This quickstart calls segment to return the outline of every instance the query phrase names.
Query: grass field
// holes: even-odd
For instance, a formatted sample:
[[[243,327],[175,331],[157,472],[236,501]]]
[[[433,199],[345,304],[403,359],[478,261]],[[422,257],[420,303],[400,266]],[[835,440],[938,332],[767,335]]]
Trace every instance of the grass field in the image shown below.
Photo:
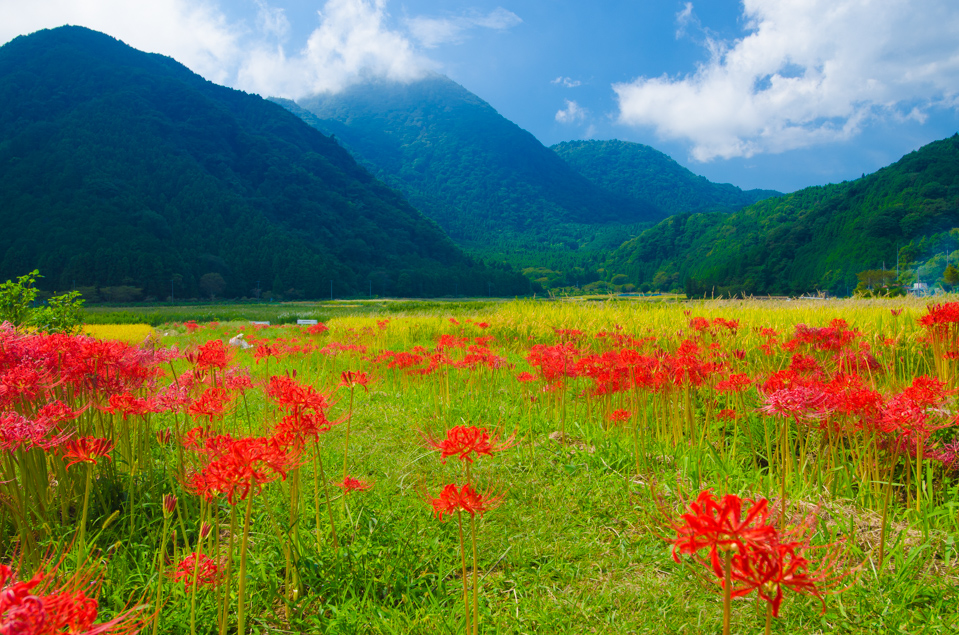
[[[783,536],[798,536],[794,576],[776,578],[784,596],[771,633],[953,633],[959,631],[959,470],[956,416],[958,304],[930,312],[926,300],[670,302],[624,299],[599,301],[435,302],[358,302],[88,311],[88,323],[128,323],[89,333],[136,343],[132,346],[0,332],[0,417],[41,423],[44,405],[58,399],[79,414],[30,437],[7,434],[0,480],[0,562],[18,562],[22,580],[45,562],[60,562],[59,572],[99,571],[101,620],[140,604],[144,632],[255,633],[456,633],[478,631],[492,633],[722,633],[724,594],[705,553],[671,555],[681,517],[703,490],[768,501],[768,524]],[[763,632],[769,603],[752,591],[731,600],[731,633]],[[110,449],[67,468],[79,437],[107,439]],[[469,504],[440,496],[451,483],[478,492]],[[318,319],[327,329],[292,326],[296,319]],[[50,441],[69,428],[72,438]],[[473,438],[446,436],[457,429]]]

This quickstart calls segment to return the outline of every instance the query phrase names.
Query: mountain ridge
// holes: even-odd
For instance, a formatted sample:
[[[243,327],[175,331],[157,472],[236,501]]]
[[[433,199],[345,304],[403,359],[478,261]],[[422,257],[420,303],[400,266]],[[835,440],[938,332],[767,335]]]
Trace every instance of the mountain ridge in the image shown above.
[[[691,212],[734,211],[763,199],[783,195],[779,191],[757,189],[745,191],[730,184],[714,183],[682,166],[669,156],[647,145],[614,139],[606,140],[575,140],[556,144],[549,147],[587,179],[606,190],[650,205],[667,215]]]
[[[959,134],[929,144],[874,173],[853,181],[807,188],[780,197],[763,200],[732,214],[695,213],[672,216],[619,247],[606,261],[608,271],[627,276],[631,284],[662,288],[685,287],[689,295],[790,294],[821,290],[845,296],[856,286],[858,272],[880,269],[898,262],[906,270],[936,244],[955,250],[956,237],[950,231],[959,226]]]
[[[80,27],[62,27],[16,38],[0,48],[0,212],[7,229],[0,238],[0,278],[11,278],[39,266],[49,287],[139,285],[147,295],[162,297],[178,275],[182,280],[180,293],[197,296],[200,277],[210,272],[223,277],[225,294],[239,298],[261,285],[289,297],[323,297],[334,280],[337,295],[362,292],[372,284],[381,294],[430,295],[450,293],[457,287],[467,293],[486,293],[494,280],[498,293],[524,293],[529,285],[519,275],[483,266],[464,255],[436,225],[361,167],[341,146],[282,108],[259,97],[210,83],[171,58],[139,51],[107,35]]]
[[[414,205],[438,222],[458,244],[538,246],[576,241],[583,228],[612,223],[648,223],[664,216],[648,206],[597,188],[526,131],[500,115],[488,103],[446,77],[436,75],[408,84],[380,81],[354,86],[336,95],[318,96],[297,101],[298,109],[311,112],[310,124],[335,137],[378,177],[403,192]]]

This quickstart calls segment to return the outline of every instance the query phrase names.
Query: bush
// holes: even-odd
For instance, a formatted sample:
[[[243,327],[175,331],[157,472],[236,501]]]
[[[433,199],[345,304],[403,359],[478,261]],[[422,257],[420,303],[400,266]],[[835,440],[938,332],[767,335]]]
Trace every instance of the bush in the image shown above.
[[[37,269],[23,276],[18,277],[16,282],[8,281],[0,284],[0,323],[8,322],[18,329],[28,326],[50,333],[78,333],[82,325],[82,306],[84,302],[79,292],[75,291],[59,296],[53,296],[48,299],[45,306],[30,308],[39,293],[35,286],[36,279],[42,277]]]

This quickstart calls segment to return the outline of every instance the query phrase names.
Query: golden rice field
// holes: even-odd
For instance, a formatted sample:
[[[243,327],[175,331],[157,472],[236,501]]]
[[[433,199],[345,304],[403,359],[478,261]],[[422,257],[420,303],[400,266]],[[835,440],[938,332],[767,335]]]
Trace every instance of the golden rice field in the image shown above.
[[[82,330],[83,334],[102,340],[117,340],[123,342],[134,344],[141,343],[153,334],[154,330],[151,326],[144,324],[85,324]]]

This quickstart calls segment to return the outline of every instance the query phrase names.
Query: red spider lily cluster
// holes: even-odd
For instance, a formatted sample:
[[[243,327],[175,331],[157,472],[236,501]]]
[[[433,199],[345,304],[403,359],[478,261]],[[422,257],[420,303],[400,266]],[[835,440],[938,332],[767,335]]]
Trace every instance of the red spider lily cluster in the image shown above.
[[[466,481],[462,486],[452,483],[446,485],[437,497],[427,497],[435,516],[442,522],[447,515],[456,515],[459,525],[460,548],[462,568],[464,612],[466,631],[478,635],[479,627],[477,540],[476,515],[482,515],[502,502],[503,494],[495,494],[490,491],[480,492],[473,487],[471,465],[480,456],[491,456],[512,446],[515,434],[502,441],[495,435],[491,437],[486,429],[473,426],[456,426],[448,431],[445,439],[437,439],[427,436],[427,443],[435,450],[440,452],[442,461],[451,456],[458,456],[464,468]],[[464,512],[468,515],[473,556],[472,569],[473,598],[470,604],[467,581],[468,575],[463,516]]]
[[[188,489],[210,501],[219,495],[225,495],[229,504],[234,505],[262,489],[264,485],[279,478],[285,479],[287,474],[297,463],[299,457],[274,438],[246,438],[234,439],[229,435],[208,436],[197,450],[203,459],[203,467],[188,480]]]
[[[837,550],[833,546],[821,547],[833,554],[815,570],[808,557],[816,549],[808,543],[809,524],[784,532],[770,523],[768,505],[765,499],[755,501],[728,494],[718,500],[710,490],[703,490],[674,525],[676,536],[673,540],[673,558],[679,563],[681,554],[691,555],[707,565],[721,586],[726,584],[724,567],[729,566],[732,586],[729,590],[731,597],[742,597],[756,591],[760,598],[768,602],[773,617],[778,617],[785,590],[812,595],[820,600],[825,611],[824,595],[841,577],[835,570]],[[707,550],[707,559],[701,559],[700,552]]]
[[[57,566],[38,572],[28,580],[18,580],[15,572],[7,565],[0,565],[0,632],[4,635],[59,635],[63,633],[74,635],[133,635],[143,628],[144,620],[139,609],[133,609],[123,612],[107,622],[96,623],[99,613],[98,592],[101,585],[100,578],[85,570],[68,576],[61,575]]]

